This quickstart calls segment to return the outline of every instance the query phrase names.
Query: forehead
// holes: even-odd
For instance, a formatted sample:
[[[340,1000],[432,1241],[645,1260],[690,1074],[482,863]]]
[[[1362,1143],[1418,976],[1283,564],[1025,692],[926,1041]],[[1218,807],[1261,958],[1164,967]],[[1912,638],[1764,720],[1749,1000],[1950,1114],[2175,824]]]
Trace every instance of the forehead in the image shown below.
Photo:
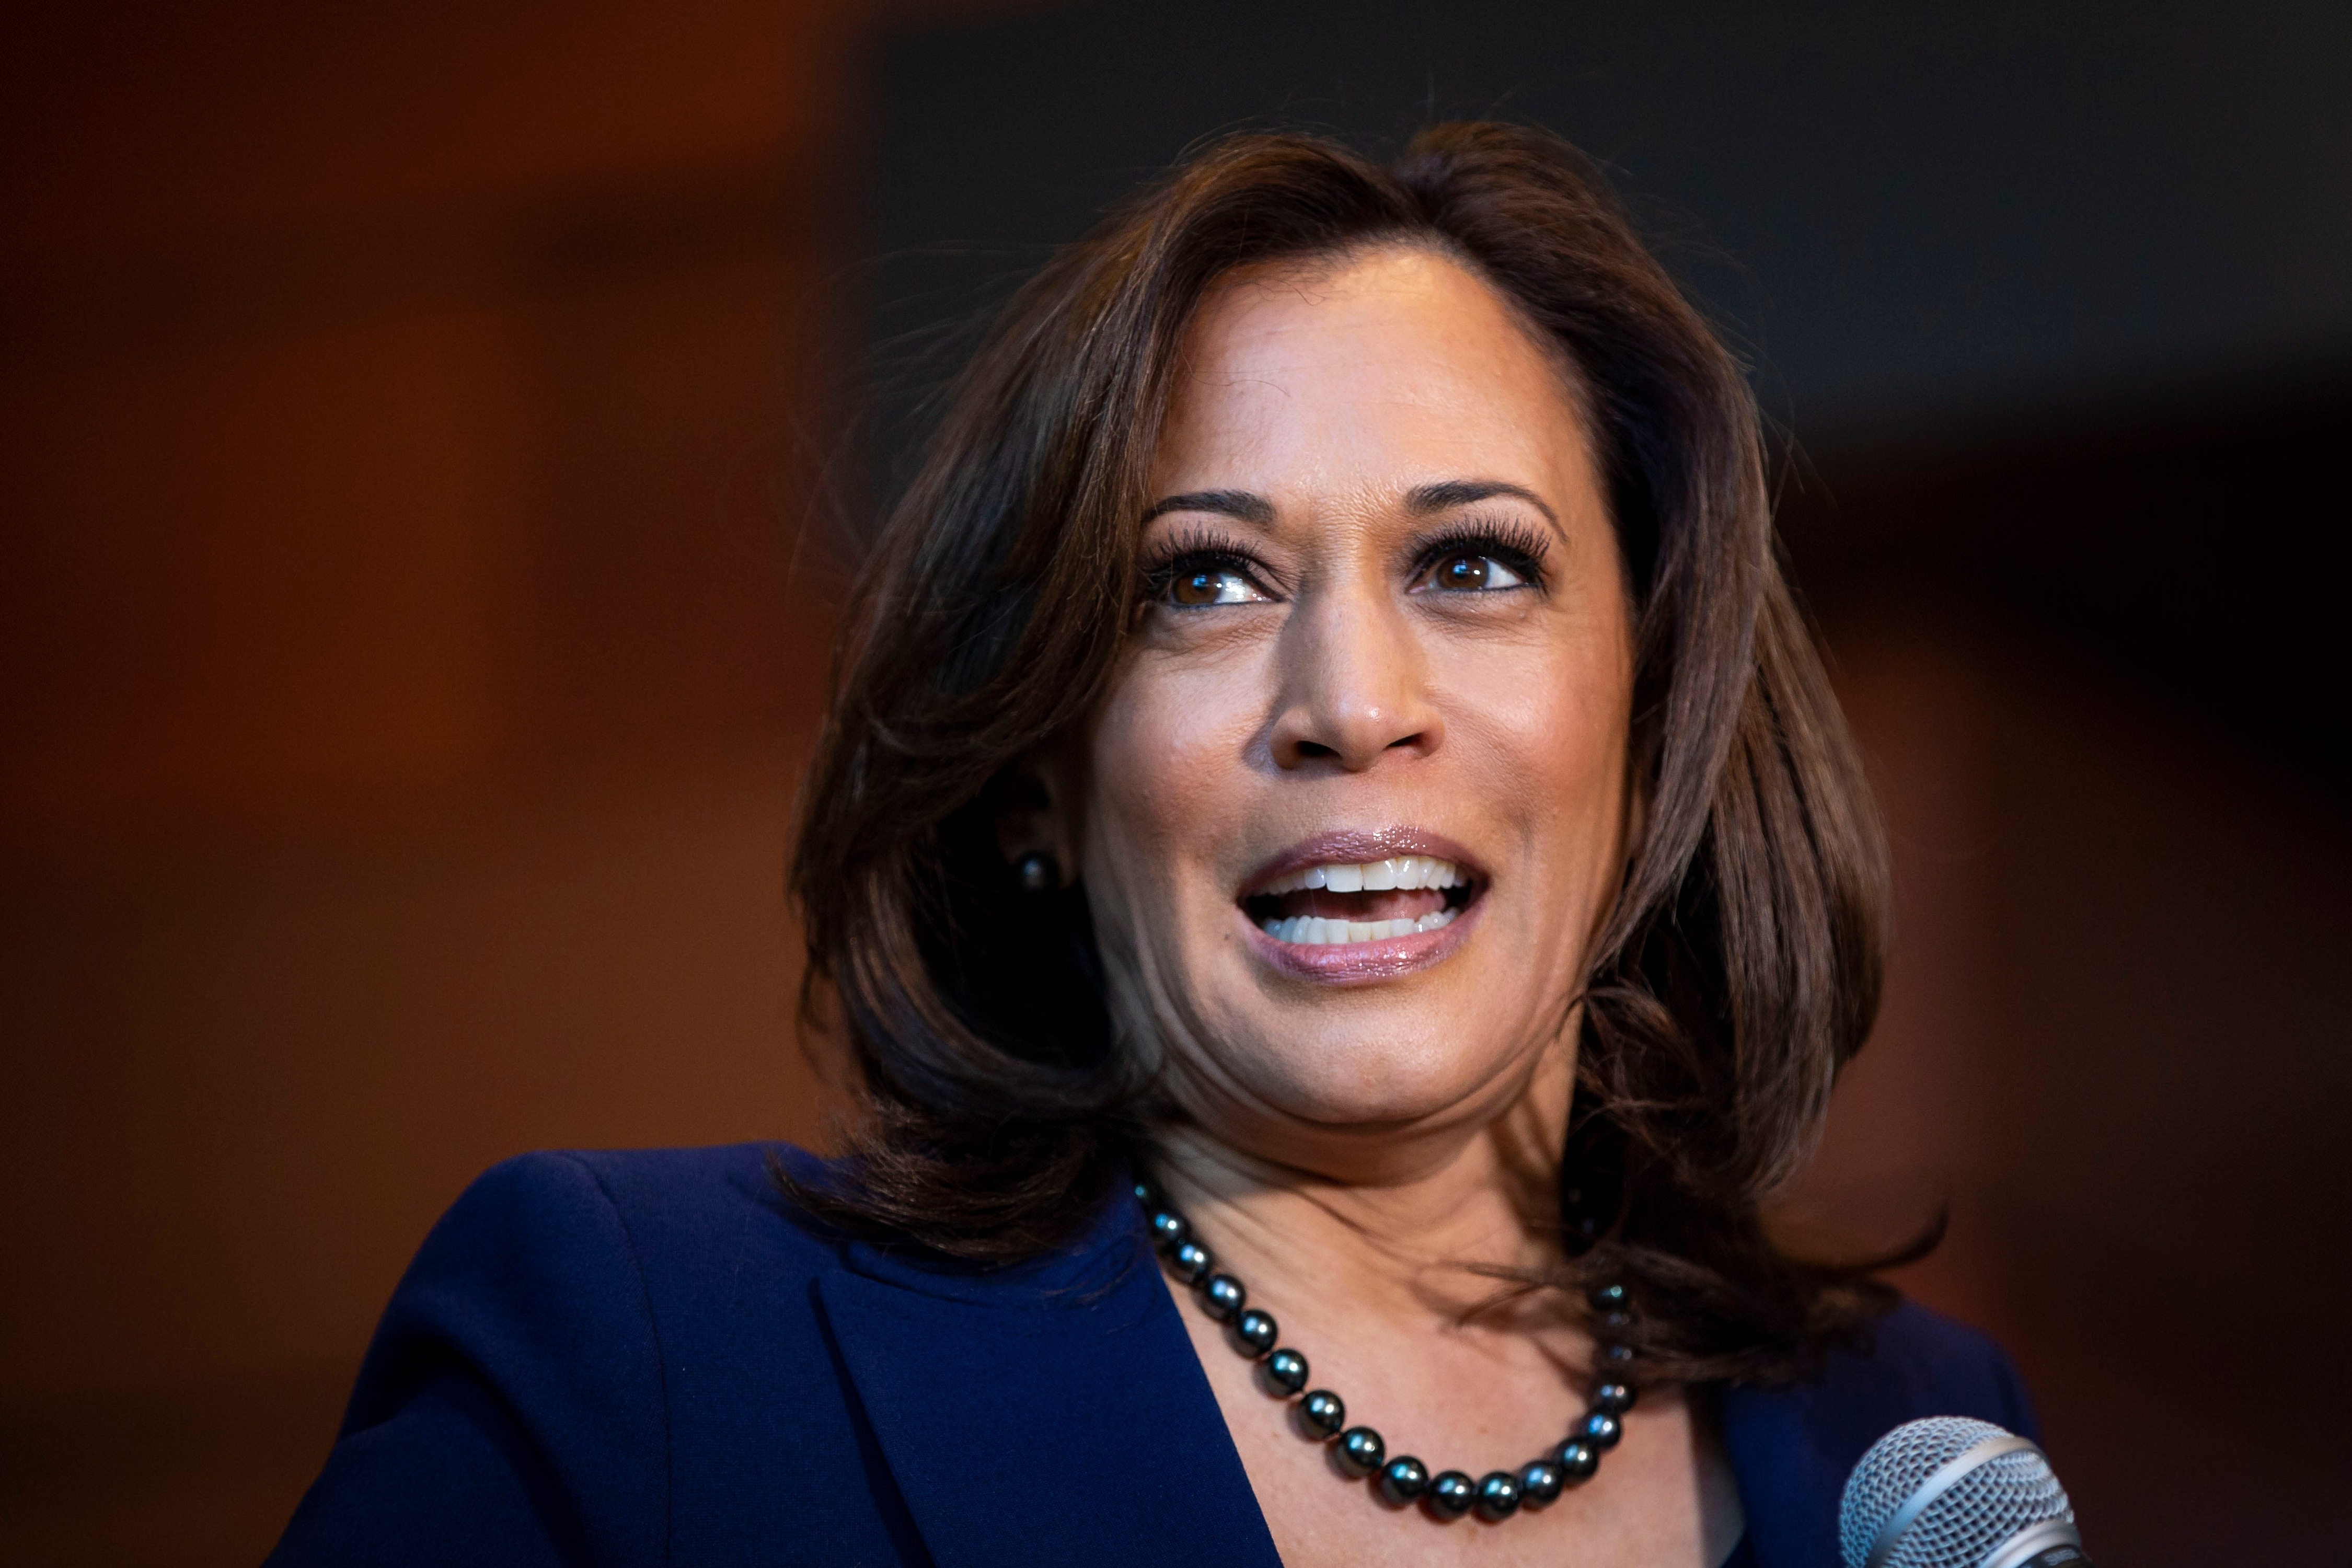
[[[1459,262],[1432,248],[1391,247],[1314,263],[1247,272],[1223,282],[1205,299],[1188,332],[1169,418],[1154,458],[1153,476],[1161,490],[1207,480],[1276,490],[1299,485],[1405,489],[1434,474],[1472,471],[1570,489],[1589,479],[1586,426],[1574,374],[1557,348],[1542,342],[1501,292]]]

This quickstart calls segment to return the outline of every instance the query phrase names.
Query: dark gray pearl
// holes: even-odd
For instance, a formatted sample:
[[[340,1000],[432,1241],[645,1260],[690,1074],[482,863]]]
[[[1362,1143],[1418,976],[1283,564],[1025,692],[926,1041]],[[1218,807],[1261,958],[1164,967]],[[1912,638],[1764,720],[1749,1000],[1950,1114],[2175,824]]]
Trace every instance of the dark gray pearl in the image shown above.
[[[1198,1285],[1214,1268],[1213,1253],[1194,1241],[1185,1240],[1168,1254],[1172,1271],[1180,1280],[1188,1285]]]
[[[1563,1489],[1565,1479],[1559,1467],[1551,1461],[1539,1459],[1524,1466],[1518,1473],[1517,1479],[1524,1504],[1531,1508],[1538,1508],[1556,1500]]]
[[[1601,1384],[1596,1389],[1592,1403],[1594,1408],[1613,1415],[1621,1415],[1633,1407],[1636,1402],[1636,1393],[1632,1385],[1610,1381]]]
[[[1186,1239],[1189,1234],[1189,1227],[1183,1218],[1171,1211],[1162,1209],[1153,1212],[1150,1216],[1149,1223],[1155,1244],[1163,1249],[1171,1248]]]
[[[1228,1321],[1243,1309],[1246,1300],[1246,1289],[1241,1281],[1230,1274],[1219,1273],[1211,1275],[1200,1288],[1204,1311],[1218,1321]]]
[[[1278,1338],[1278,1327],[1275,1319],[1261,1310],[1253,1308],[1243,1311],[1234,1321],[1235,1334],[1252,1359],[1265,1356],[1274,1349]]]
[[[1616,1416],[1605,1411],[1594,1410],[1584,1418],[1578,1430],[1578,1436],[1597,1450],[1605,1451],[1616,1446],[1622,1434],[1622,1425]]]
[[[1366,1476],[1380,1468],[1385,1458],[1385,1444],[1380,1434],[1370,1427],[1359,1426],[1349,1429],[1341,1435],[1335,1451],[1341,1466],[1352,1476]]]
[[[1308,1428],[1318,1436],[1327,1438],[1339,1433],[1345,1424],[1345,1405],[1340,1397],[1328,1390],[1318,1390],[1306,1395],[1300,1405],[1300,1416]]]
[[[1554,1451],[1553,1459],[1561,1471],[1564,1484],[1570,1486],[1579,1485],[1591,1478],[1599,1465],[1599,1451],[1579,1436],[1564,1442]]]
[[[1480,1517],[1490,1521],[1497,1521],[1516,1512],[1521,1503],[1521,1492],[1517,1479],[1508,1472],[1498,1470],[1487,1474],[1478,1481],[1475,1506]]]
[[[1294,1349],[1283,1348],[1275,1351],[1264,1363],[1264,1374],[1266,1380],[1281,1396],[1296,1395],[1304,1388],[1308,1373],[1308,1364],[1306,1358]]]
[[[1633,1319],[1630,1312],[1622,1310],[1611,1310],[1598,1314],[1594,1323],[1594,1331],[1612,1340],[1622,1339],[1633,1328]]]
[[[1155,1204],[1155,1196],[1149,1184],[1139,1180],[1133,1184],[1133,1194],[1139,1203],[1149,1207]]]
[[[1596,1364],[1603,1381],[1624,1381],[1624,1375],[1630,1369],[1635,1358],[1633,1351],[1624,1343],[1607,1343],[1601,1347],[1596,1357]]]
[[[1392,1506],[1404,1507],[1418,1500],[1428,1489],[1430,1479],[1427,1469],[1416,1457],[1405,1456],[1390,1461],[1381,1470],[1378,1484],[1381,1496]]]
[[[1423,1500],[1431,1512],[1443,1519],[1457,1519],[1467,1513],[1477,1500],[1477,1484],[1466,1474],[1457,1470],[1449,1470],[1433,1477]]]
[[[1630,1294],[1622,1282],[1611,1282],[1594,1287],[1588,1294],[1588,1300],[1596,1311],[1624,1310],[1630,1306]]]

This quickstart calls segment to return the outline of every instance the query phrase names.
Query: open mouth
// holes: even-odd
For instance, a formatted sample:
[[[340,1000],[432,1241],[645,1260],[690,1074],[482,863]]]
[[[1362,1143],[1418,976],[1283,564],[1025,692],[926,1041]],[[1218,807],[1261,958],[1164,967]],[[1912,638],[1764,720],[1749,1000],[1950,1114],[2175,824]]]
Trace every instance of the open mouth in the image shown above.
[[[1407,855],[1369,861],[1316,863],[1276,877],[1241,899],[1242,906],[1251,921],[1276,942],[1302,946],[1326,946],[1385,941],[1443,929],[1471,905],[1482,889],[1478,880],[1455,862],[1427,856]]]

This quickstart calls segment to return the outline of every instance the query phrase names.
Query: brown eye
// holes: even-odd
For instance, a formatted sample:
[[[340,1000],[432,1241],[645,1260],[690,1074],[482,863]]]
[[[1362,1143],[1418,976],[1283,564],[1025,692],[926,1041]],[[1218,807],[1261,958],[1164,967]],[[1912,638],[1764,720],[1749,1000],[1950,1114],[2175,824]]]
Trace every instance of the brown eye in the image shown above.
[[[1218,603],[1228,574],[1212,570],[1202,570],[1181,575],[1174,580],[1170,590],[1173,603],[1192,607]]]
[[[1529,577],[1523,570],[1506,563],[1494,555],[1475,551],[1465,551],[1439,557],[1411,591],[1417,593],[1430,591],[1477,594],[1525,586]]]
[[[1489,574],[1488,563],[1485,557],[1464,554],[1452,557],[1441,563],[1436,574],[1437,584],[1444,588],[1475,591],[1487,587]]]
[[[1200,565],[1177,571],[1160,592],[1160,601],[1174,607],[1197,608],[1265,601],[1266,597],[1242,570],[1231,566]]]

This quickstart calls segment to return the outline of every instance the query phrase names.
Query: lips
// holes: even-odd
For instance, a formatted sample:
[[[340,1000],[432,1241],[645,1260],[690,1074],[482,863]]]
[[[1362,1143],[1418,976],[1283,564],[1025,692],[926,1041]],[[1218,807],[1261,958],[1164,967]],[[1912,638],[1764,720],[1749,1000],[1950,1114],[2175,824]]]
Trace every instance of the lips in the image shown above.
[[[1287,850],[1250,878],[1238,902],[1255,931],[1291,969],[1303,962],[1320,971],[1334,962],[1377,958],[1376,949],[1422,949],[1475,905],[1486,881],[1457,846],[1415,829],[1323,835]]]
[[[1408,855],[1365,863],[1323,863],[1278,878],[1244,905],[1261,928],[1279,941],[1311,945],[1383,940],[1444,926],[1468,900],[1472,880],[1454,861]]]

